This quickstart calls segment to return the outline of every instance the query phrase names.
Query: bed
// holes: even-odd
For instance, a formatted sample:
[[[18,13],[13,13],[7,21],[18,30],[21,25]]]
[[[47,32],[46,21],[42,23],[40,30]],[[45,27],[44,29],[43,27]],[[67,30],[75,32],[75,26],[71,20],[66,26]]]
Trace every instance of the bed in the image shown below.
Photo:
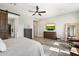
[[[44,56],[44,53],[42,45],[38,42],[31,39],[19,37],[20,38],[12,38],[5,40],[4,41],[7,46],[7,51],[1,52],[0,51],[0,56]]]

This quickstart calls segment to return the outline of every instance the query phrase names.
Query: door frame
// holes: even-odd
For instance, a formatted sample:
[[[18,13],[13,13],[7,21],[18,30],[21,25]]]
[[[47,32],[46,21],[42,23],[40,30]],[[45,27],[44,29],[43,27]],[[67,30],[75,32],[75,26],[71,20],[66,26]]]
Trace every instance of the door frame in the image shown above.
[[[37,37],[38,36],[38,29],[38,21],[37,21],[34,20],[33,22],[33,26],[34,38]],[[36,26],[37,26],[37,27],[36,27],[35,27],[35,23],[36,22],[37,24]],[[34,29],[37,28],[37,30],[37,31],[34,31],[36,30]],[[36,37],[36,33],[34,33],[37,32],[37,35]]]

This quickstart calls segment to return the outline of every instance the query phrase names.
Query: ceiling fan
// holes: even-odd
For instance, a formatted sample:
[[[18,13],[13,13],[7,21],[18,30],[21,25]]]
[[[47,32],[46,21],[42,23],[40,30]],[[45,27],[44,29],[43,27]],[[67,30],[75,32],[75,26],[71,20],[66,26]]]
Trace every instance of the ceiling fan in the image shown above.
[[[36,11],[33,11],[29,10],[29,12],[35,12],[31,15],[33,16],[36,15],[37,12],[40,17],[41,15],[41,13],[46,13],[46,11],[39,11],[39,7],[37,5],[36,7]]]

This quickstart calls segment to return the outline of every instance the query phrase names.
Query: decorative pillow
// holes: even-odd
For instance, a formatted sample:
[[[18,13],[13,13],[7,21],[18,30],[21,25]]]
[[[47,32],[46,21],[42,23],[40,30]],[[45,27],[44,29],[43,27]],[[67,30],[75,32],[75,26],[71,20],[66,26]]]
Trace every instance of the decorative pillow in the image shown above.
[[[7,49],[5,43],[3,42],[1,38],[0,39],[0,51],[6,51]]]

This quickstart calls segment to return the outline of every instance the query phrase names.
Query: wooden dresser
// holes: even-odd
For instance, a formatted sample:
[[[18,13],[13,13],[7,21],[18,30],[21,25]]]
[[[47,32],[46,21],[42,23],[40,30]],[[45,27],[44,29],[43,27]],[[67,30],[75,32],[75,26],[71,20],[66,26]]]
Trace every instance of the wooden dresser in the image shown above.
[[[52,39],[56,39],[57,38],[56,33],[57,32],[49,31],[44,31],[44,38]]]

